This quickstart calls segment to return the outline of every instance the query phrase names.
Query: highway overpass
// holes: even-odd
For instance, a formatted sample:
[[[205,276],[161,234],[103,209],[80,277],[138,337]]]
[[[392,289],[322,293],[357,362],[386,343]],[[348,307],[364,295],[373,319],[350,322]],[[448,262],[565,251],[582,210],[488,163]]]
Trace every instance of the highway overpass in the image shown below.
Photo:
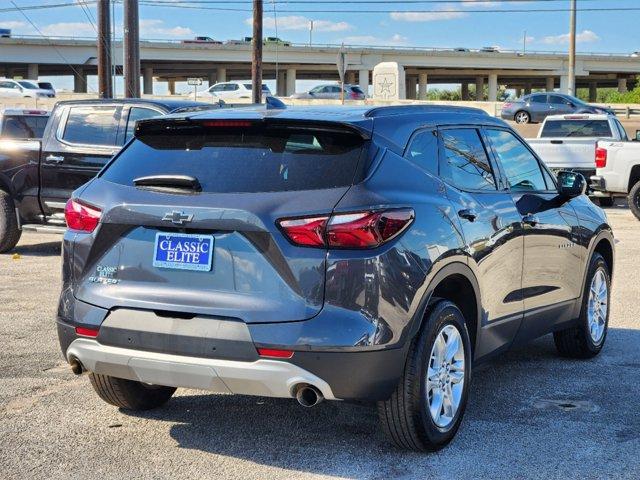
[[[427,84],[461,84],[463,96],[469,100],[469,85],[489,86],[489,101],[495,100],[499,84],[525,93],[533,88],[566,91],[568,87],[568,59],[565,53],[533,52],[521,53],[512,51],[490,52],[400,47],[380,47],[346,46],[348,66],[347,82],[359,84],[368,92],[373,66],[384,61],[396,61],[404,66],[407,77],[407,98],[426,98]],[[154,81],[168,81],[170,91],[175,90],[175,82],[199,75],[210,82],[250,78],[251,44],[225,45],[184,43],[177,41],[140,41],[143,92],[151,95]],[[0,38],[0,76],[32,78],[39,76],[74,75],[74,87],[77,92],[86,92],[86,76],[98,74],[96,40],[49,38],[17,38]],[[264,78],[278,79],[278,95],[289,95],[294,92],[296,79],[337,79],[336,59],[340,46],[311,46],[294,44],[290,46],[265,46],[264,51]],[[636,85],[636,75],[640,74],[640,58],[617,54],[578,54],[576,62],[576,79],[578,87],[588,87],[593,101],[598,87],[617,87],[621,92]],[[122,65],[122,42],[114,42],[112,54],[116,65]]]

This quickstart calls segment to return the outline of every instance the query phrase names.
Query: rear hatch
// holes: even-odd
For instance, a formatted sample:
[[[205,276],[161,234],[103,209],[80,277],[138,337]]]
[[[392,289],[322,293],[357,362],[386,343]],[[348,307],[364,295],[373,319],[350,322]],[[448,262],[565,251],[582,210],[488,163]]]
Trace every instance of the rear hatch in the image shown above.
[[[362,179],[368,142],[359,132],[341,125],[301,125],[289,122],[253,121],[212,121],[173,123],[169,121],[149,121],[140,127],[137,137],[82,193],[80,201],[102,209],[100,224],[92,234],[79,234],[75,247],[76,298],[107,309],[122,307],[150,309],[163,312],[185,312],[236,318],[248,322],[296,321],[311,318],[322,308],[325,276],[325,250],[292,246],[276,226],[278,219],[329,213],[352,184]]]

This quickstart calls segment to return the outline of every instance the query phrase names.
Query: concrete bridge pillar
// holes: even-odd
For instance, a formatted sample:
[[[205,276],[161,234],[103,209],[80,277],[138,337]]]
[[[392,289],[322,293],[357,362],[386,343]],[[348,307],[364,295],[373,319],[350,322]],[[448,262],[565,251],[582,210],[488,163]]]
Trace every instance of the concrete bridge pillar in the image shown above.
[[[149,95],[153,95],[153,67],[145,67],[143,70],[143,94]]]
[[[170,95],[175,95],[176,91],[175,86],[175,80],[173,79],[169,79],[168,82],[168,90]]]
[[[461,100],[466,101],[470,100],[469,99],[469,85],[467,82],[463,82],[461,85]]]
[[[74,93],[87,93],[87,75],[84,71],[82,67],[75,67],[74,76]]]
[[[516,87],[518,88],[515,88],[515,96],[516,98],[520,98],[522,95],[522,89],[520,87]]]
[[[494,73],[490,73],[488,79],[488,100],[492,102],[496,102],[498,95],[498,75]]]
[[[592,80],[589,84],[589,102],[596,102],[597,100],[597,82]]]
[[[296,93],[296,69],[292,68],[288,68],[286,72],[286,96],[290,96]]]
[[[532,82],[528,81],[530,82],[526,82],[525,85],[524,94],[527,95],[531,94],[532,90]]]
[[[283,70],[279,70],[277,74],[276,83],[276,95],[281,97],[286,96],[286,72]]]
[[[553,77],[547,77],[546,80],[546,91],[549,92],[553,92],[555,87],[555,78]]]
[[[618,92],[621,93],[625,93],[628,91],[627,84],[627,79],[625,78],[618,78]]]
[[[417,80],[415,76],[407,75],[406,76],[406,99],[416,99],[417,97]]]
[[[560,93],[567,94],[569,94],[569,80],[568,75],[561,75],[560,80]]]
[[[28,64],[27,71],[27,78],[33,80],[37,80],[39,76],[39,65],[37,64]]]
[[[428,75],[427,73],[423,72],[419,74],[418,83],[418,98],[421,100],[427,100]]]
[[[209,72],[207,76],[208,82],[208,86],[210,87],[216,84],[217,77],[217,73],[215,72]]]
[[[358,82],[360,87],[367,97],[369,94],[369,77],[370,73],[368,69],[362,69],[360,70],[359,71],[359,78]]]
[[[345,82],[352,85],[356,83],[356,78],[355,71],[347,71],[346,74]]]
[[[476,87],[476,91],[475,96],[476,101],[483,101],[484,97],[484,78],[480,76],[478,76],[475,81]]]
[[[226,82],[226,68],[224,67],[218,67],[216,70],[216,83]]]

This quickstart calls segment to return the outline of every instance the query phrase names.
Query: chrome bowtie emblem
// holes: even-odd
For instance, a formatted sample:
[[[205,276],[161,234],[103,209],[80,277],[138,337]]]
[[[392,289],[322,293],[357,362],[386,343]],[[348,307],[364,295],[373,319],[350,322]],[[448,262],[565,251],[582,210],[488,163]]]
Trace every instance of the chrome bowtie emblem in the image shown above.
[[[193,218],[193,214],[186,214],[181,211],[174,210],[166,213],[162,219],[164,221],[169,221],[173,223],[178,225],[182,225],[188,222],[191,222]]]

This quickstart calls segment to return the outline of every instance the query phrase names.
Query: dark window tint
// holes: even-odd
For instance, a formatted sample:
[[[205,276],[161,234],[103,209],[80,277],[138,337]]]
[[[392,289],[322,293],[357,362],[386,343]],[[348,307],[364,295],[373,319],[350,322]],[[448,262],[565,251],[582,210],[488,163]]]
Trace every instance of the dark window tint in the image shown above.
[[[352,86],[351,89],[354,92],[360,94],[365,94],[359,86]]]
[[[545,95],[535,95],[531,97],[530,98],[530,102],[533,103],[547,103],[547,96]]]
[[[559,105],[569,105],[571,102],[569,100],[559,96],[555,95],[550,95],[549,98],[549,103]]]
[[[447,129],[441,131],[444,153],[442,161],[441,175],[459,188],[467,190],[496,190],[495,181],[487,155],[478,133],[475,129]]]
[[[624,141],[628,141],[628,137],[625,129],[621,123],[616,119],[613,120],[613,121],[617,128],[620,136],[620,139]]]
[[[548,120],[545,124],[540,136],[541,137],[611,137],[612,135],[608,120],[588,120]]]
[[[515,135],[508,131],[500,130],[494,130],[488,129],[487,135],[501,164],[511,190],[518,191],[542,191],[546,190],[546,184],[539,164],[536,158]]]
[[[0,88],[18,89],[19,88],[18,85],[12,82],[0,82]]]
[[[438,144],[436,132],[429,130],[424,130],[417,133],[414,137],[404,156],[409,159],[430,173],[437,175],[438,167]]]
[[[71,143],[97,145],[115,145],[119,118],[119,109],[114,106],[106,106],[102,107],[94,106],[80,106],[76,107],[70,107],[67,121],[63,136],[63,140]]]
[[[359,135],[342,131],[319,132],[296,128],[256,127],[245,128],[192,128],[187,132],[181,133],[177,131],[171,135],[152,132],[145,133],[126,148],[103,174],[104,179],[120,184],[133,185],[133,180],[141,176],[171,174],[188,175],[197,178],[205,192],[229,193],[234,192],[261,192],[317,189],[347,186],[362,178],[362,167],[359,162],[364,142]]]
[[[134,132],[135,124],[137,121],[162,115],[162,113],[152,109],[140,107],[131,107],[129,112],[126,129],[125,138],[125,143],[133,136]]]
[[[41,138],[48,120],[48,116],[18,116],[8,115],[3,118],[2,124],[0,130],[0,135],[3,137],[14,138]]]

